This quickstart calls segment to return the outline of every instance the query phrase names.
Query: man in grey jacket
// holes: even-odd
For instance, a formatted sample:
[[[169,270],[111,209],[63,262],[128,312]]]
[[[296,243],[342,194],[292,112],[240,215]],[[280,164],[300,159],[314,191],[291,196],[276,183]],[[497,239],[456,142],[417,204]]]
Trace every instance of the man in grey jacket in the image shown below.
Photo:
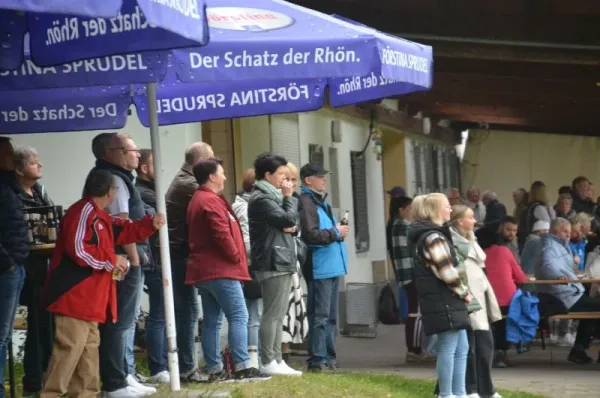
[[[535,274],[536,279],[543,280],[556,280],[561,281],[578,280],[574,270],[574,256],[568,245],[571,233],[571,223],[567,220],[560,217],[552,221],[550,233],[542,237],[542,256],[536,267]],[[600,311],[600,299],[590,297],[585,291],[583,284],[579,283],[560,283],[537,285],[537,292],[551,295],[559,300],[568,312],[593,312]],[[575,344],[568,357],[569,361],[580,364],[588,364],[593,362],[592,358],[587,355],[586,351],[589,347],[591,338],[593,334],[596,320],[582,319],[579,323]],[[600,355],[598,360],[600,364]]]

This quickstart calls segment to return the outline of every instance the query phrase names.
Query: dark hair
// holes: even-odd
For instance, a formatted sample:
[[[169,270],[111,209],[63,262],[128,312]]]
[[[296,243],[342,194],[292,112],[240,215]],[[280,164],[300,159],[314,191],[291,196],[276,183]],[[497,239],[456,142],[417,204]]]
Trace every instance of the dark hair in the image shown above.
[[[114,138],[119,135],[115,132],[108,133],[104,132],[106,133],[101,133],[95,136],[92,141],[92,152],[96,159],[100,159],[104,157],[107,149],[109,145]]]
[[[209,180],[209,176],[216,173],[219,165],[222,165],[222,160],[218,158],[211,158],[207,159],[201,159],[194,165],[193,170],[194,175],[199,185],[203,185]]]
[[[412,204],[413,199],[407,196],[395,197],[392,196],[389,205],[389,218],[391,222],[396,218],[400,209],[403,209],[407,207]]]
[[[139,150],[140,157],[139,160],[138,167],[135,171],[139,174],[141,171],[141,167],[144,165],[148,165],[149,161],[152,156],[152,151],[153,150],[144,148]]]
[[[115,188],[115,179],[113,175],[110,171],[101,169],[95,169],[90,172],[87,178],[84,185],[83,193],[83,197],[90,197],[95,198],[102,197],[108,194],[111,188]]]
[[[588,182],[589,184],[589,180],[584,176],[579,176],[572,180],[572,189],[573,191],[576,190],[577,186],[582,183]]]
[[[242,185],[244,193],[245,192],[250,192],[253,190],[253,186],[256,179],[255,172],[254,168],[249,168],[243,175],[243,180]]]
[[[517,225],[517,221],[516,218],[512,216],[507,215],[502,217],[501,217],[499,221],[499,225],[501,226],[508,223]]]
[[[286,166],[288,162],[285,158],[279,155],[268,152],[261,154],[255,159],[254,165],[256,180],[260,180],[264,179],[267,172],[272,174],[276,172],[276,170],[283,166]]]
[[[4,136],[0,136],[0,145],[3,145],[11,142],[11,138],[9,137]]]
[[[558,191],[558,195],[567,194],[571,194],[572,190],[570,186],[566,185],[565,186],[561,186]]]

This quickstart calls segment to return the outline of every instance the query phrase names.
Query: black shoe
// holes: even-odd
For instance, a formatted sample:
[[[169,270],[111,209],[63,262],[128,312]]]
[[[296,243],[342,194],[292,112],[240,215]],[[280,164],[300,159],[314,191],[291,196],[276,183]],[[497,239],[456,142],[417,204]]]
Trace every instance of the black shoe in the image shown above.
[[[307,369],[308,372],[311,373],[322,373],[323,371],[323,367],[319,366],[311,366],[309,365]]]
[[[507,368],[509,365],[507,359],[507,355],[506,351],[505,351],[500,350],[496,351],[494,356],[493,367],[496,368]]]
[[[585,365],[593,363],[593,358],[587,355],[587,353],[582,349],[574,349],[576,348],[572,349],[568,357],[568,361],[578,364],[583,365]]]
[[[182,384],[193,383],[206,383],[210,382],[210,376],[206,374],[202,373],[199,369],[186,376],[182,376],[181,375],[180,380]]]
[[[233,377],[236,382],[251,382],[271,380],[271,376],[260,372],[257,368],[248,368],[235,372]]]
[[[208,383],[232,383],[236,380],[232,377],[233,376],[224,370],[219,371],[221,372],[213,373],[208,375]]]
[[[326,363],[325,368],[327,371],[335,373],[339,371],[339,366],[336,364],[327,364]]]

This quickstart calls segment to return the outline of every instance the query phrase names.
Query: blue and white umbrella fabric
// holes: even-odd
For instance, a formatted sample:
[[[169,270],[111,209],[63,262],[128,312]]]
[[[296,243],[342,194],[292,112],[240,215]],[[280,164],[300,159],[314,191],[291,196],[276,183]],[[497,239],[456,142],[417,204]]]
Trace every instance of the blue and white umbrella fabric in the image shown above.
[[[8,70],[19,68],[25,61],[25,35],[29,33],[31,44],[31,59],[39,66],[54,66],[82,59],[101,57],[109,55],[172,49],[206,44],[209,40],[204,0],[38,0],[0,0],[0,69]]]

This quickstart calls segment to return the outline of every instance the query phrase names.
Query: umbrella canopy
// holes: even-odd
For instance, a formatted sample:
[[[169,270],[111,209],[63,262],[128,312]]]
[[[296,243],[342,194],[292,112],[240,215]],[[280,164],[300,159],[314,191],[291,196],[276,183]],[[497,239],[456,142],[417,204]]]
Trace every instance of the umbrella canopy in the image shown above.
[[[76,1],[58,0],[49,1],[37,0],[0,0],[0,69],[10,70],[21,67],[27,58],[25,51],[25,35],[29,32],[31,43],[31,58],[38,66],[51,66],[88,58],[102,57],[108,55],[157,50],[166,50],[175,48],[205,45],[208,41],[208,29],[205,16],[205,0],[187,0],[183,1],[161,0],[80,0]]]

